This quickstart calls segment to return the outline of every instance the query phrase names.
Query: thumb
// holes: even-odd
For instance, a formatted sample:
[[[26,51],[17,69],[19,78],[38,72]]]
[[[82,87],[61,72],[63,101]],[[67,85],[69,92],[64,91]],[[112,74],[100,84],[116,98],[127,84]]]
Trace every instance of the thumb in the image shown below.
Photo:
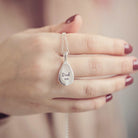
[[[32,29],[29,31],[37,33],[40,32],[53,32],[60,33],[64,32],[69,33],[74,33],[78,32],[82,24],[82,19],[80,15],[79,14],[75,14],[77,15],[74,15],[68,18],[66,21],[56,25],[52,25],[39,28],[35,29]]]

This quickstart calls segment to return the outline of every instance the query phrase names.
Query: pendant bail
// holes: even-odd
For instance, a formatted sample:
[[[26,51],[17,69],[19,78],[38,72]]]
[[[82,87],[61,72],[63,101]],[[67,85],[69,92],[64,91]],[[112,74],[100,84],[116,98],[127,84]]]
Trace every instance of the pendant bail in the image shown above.
[[[67,63],[68,52],[65,52],[63,56],[64,56],[64,63],[66,61]]]

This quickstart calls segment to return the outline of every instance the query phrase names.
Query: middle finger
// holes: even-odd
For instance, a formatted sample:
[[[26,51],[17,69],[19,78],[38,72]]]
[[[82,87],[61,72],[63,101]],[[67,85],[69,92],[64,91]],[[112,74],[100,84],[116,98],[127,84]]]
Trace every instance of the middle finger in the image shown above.
[[[121,57],[113,56],[99,55],[95,55],[93,56],[80,56],[68,57],[68,60],[72,67],[74,72],[75,77],[82,77],[99,76],[109,75],[126,74],[131,73],[133,72],[135,68],[135,64],[137,61],[138,60],[134,57],[125,57],[119,56]]]

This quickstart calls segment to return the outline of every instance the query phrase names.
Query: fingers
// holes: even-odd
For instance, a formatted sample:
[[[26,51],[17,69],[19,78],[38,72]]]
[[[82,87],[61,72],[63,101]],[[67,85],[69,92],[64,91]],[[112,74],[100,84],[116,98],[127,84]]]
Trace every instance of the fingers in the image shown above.
[[[133,78],[130,76],[124,75],[122,76],[117,76],[109,78],[103,79],[84,80],[75,80],[73,84],[69,85],[68,87],[64,87],[60,88],[58,95],[56,94],[56,97],[69,98],[87,98],[95,98],[101,96],[107,95],[118,91],[133,83]],[[57,91],[58,91],[57,89],[56,93]]]
[[[80,28],[82,24],[82,19],[80,15],[79,14],[75,14],[77,15],[74,15],[68,18],[66,21],[59,24],[47,26],[35,29],[28,30],[31,32],[35,33],[50,32],[60,33],[64,32],[69,33],[73,33],[78,32],[78,31]]]
[[[80,34],[75,34],[80,28],[82,24],[82,19],[80,15],[75,15],[71,17],[64,22],[60,23],[60,24],[48,26],[36,29],[32,29],[25,32],[41,33],[48,32],[60,33],[65,32],[70,34],[67,34],[67,37],[69,45],[70,54],[74,55],[75,54],[100,54],[119,55],[123,55],[131,53],[133,49],[131,45],[129,45],[126,41],[119,39],[114,39],[106,37],[96,35]],[[55,45],[59,54],[61,55],[61,47],[59,34],[57,34],[58,40],[57,42],[56,40],[56,45]]]
[[[67,37],[69,46],[70,54],[102,54],[119,55],[124,55],[132,52],[132,46],[127,43],[126,41],[118,39],[114,39],[106,37],[94,35],[78,34],[67,34]],[[59,48],[59,52],[59,54],[61,50]],[[57,46],[59,47],[59,45]]]
[[[53,99],[51,103],[51,105],[53,109],[54,112],[83,112],[97,109],[103,106],[104,104],[112,99],[112,95],[109,95],[105,96],[93,99],[82,100],[70,99]]]
[[[135,57],[117,56],[102,56],[96,55],[94,56],[84,56],[68,57],[68,60],[72,67],[74,72],[75,77],[82,77],[99,76],[110,75],[125,74],[132,73],[136,68],[137,65],[138,67],[138,61]]]

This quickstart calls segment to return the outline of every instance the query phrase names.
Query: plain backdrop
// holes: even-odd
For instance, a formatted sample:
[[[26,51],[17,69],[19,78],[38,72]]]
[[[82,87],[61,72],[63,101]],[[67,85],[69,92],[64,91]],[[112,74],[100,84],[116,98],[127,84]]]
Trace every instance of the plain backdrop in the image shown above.
[[[102,32],[104,35],[115,37],[119,37],[124,39],[128,41],[134,48],[133,55],[137,56],[138,58],[138,0],[114,0],[112,5],[113,6],[108,9],[104,10],[102,9],[100,10],[104,11],[102,16],[103,20]],[[128,138],[137,138],[138,136],[138,73],[132,76],[134,76],[134,84],[127,89],[123,90],[123,91],[116,94],[116,98],[119,99],[119,104],[121,108],[121,112],[124,118],[128,134]]]

